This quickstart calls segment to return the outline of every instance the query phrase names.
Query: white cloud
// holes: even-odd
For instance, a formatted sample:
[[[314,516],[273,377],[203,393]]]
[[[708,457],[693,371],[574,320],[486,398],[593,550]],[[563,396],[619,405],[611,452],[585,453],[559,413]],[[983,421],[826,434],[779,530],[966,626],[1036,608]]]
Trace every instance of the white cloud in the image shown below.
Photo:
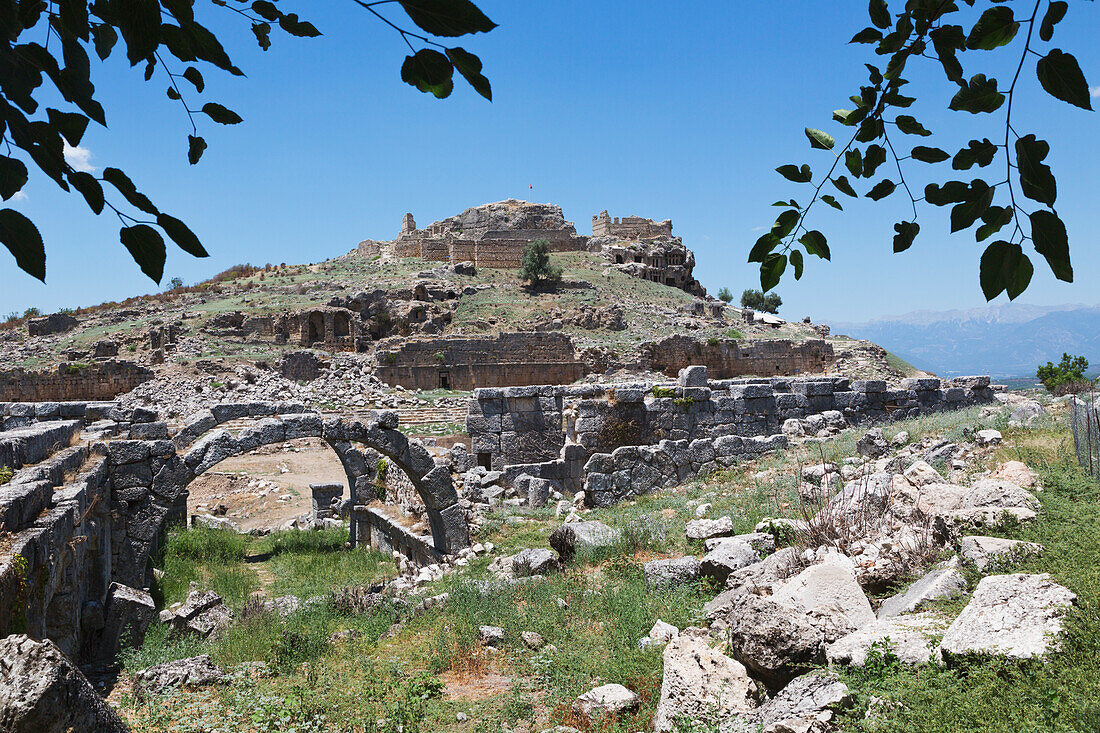
[[[92,153],[89,149],[79,146],[74,147],[65,142],[64,147],[64,155],[66,162],[76,170],[84,172],[91,172],[97,170],[96,166],[91,165],[90,160]]]
[[[768,227],[762,226],[751,227],[751,231],[755,232],[763,230]]]
[[[1092,97],[1100,97],[1100,86],[1094,86],[1090,88],[1090,93]]]
[[[28,196],[24,191],[20,190],[15,193],[9,200],[15,202],[22,202],[28,200]]]

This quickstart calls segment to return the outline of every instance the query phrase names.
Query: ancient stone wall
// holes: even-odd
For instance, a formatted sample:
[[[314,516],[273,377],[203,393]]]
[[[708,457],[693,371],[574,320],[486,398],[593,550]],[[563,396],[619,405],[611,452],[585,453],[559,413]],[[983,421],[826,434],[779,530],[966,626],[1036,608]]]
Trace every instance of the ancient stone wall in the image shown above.
[[[136,363],[125,361],[107,361],[90,364],[62,363],[52,372],[36,372],[17,369],[0,372],[0,400],[15,402],[48,402],[90,400],[109,400],[138,386],[154,376],[152,371]]]
[[[79,322],[76,318],[69,314],[65,313],[56,313],[40,318],[32,319],[27,322],[29,336],[34,337],[66,332],[76,327]]]
[[[896,419],[993,401],[988,377],[965,378],[946,384],[935,378],[903,380],[900,386],[890,387],[885,381],[839,378],[706,380],[704,376],[699,386],[646,383],[611,385],[548,386],[477,390],[468,405],[467,430],[471,437],[471,452],[478,464],[500,471],[521,463],[531,476],[530,464],[555,463],[570,444],[580,445],[588,457],[610,453],[624,446],[654,445],[664,441],[681,441],[712,440],[726,436],[754,437],[778,434],[786,420],[835,410],[851,425],[869,420]],[[756,451],[756,443],[724,444],[727,456]]]
[[[631,240],[663,236],[671,236],[673,226],[671,220],[656,221],[651,219],[636,216],[616,217],[613,220],[605,209],[598,215],[592,216],[592,224],[593,236],[603,236]]]
[[[377,354],[376,376],[388,384],[409,388],[432,389],[444,387],[452,389],[467,390],[485,386],[516,386],[551,383],[567,384],[581,378],[586,370],[585,364],[577,359],[572,342],[568,335],[558,332],[524,332],[482,337],[464,337],[408,340],[396,348],[389,349],[380,344]]]
[[[761,377],[781,375],[821,374],[836,360],[830,343],[815,339],[797,343],[782,339],[745,342],[727,339],[704,342],[689,336],[674,335],[657,342],[642,344],[640,361],[645,368],[673,376],[688,365],[704,365],[713,379],[726,379],[750,375]]]

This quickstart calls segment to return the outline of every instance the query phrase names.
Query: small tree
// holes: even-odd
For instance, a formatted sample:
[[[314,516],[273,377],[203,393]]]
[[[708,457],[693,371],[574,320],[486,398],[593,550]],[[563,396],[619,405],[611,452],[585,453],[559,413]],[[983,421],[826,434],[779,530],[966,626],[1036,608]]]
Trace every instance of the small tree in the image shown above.
[[[765,295],[763,292],[757,289],[747,289],[742,293],[741,300],[741,306],[749,309],[776,314],[782,303],[781,297],[775,293],[769,293]]]
[[[1051,393],[1060,394],[1074,393],[1086,390],[1092,386],[1090,381],[1084,377],[1089,364],[1087,358],[1080,356],[1074,356],[1064,353],[1060,362],[1057,366],[1052,362],[1038,366],[1036,376]]]
[[[40,316],[41,314],[40,310],[36,307],[30,307],[25,310],[23,314],[23,318],[28,318]]]
[[[733,295],[728,287],[722,287],[717,294],[718,299],[728,304],[733,300]]]
[[[184,283],[183,279],[177,276],[171,279],[168,284],[167,290],[173,290],[178,289],[184,287]]]
[[[521,279],[529,282],[533,285],[537,285],[543,282],[559,282],[562,276],[562,271],[560,267],[550,262],[549,242],[544,239],[537,239],[527,245],[522,255],[520,275]]]

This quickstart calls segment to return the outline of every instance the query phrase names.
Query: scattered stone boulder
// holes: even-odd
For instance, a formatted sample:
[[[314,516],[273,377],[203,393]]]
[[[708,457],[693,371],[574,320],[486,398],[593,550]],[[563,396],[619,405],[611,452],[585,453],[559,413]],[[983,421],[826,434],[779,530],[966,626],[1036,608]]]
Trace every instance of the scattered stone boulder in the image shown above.
[[[639,648],[646,649],[657,648],[662,647],[672,640],[679,636],[679,628],[658,619],[646,636],[639,639],[638,644]]]
[[[104,608],[105,626],[103,632],[102,659],[113,659],[121,647],[139,647],[143,643],[147,627],[156,614],[155,604],[150,594],[142,590],[117,583],[112,583],[109,589],[106,604]]]
[[[1037,488],[1037,482],[1035,474],[1027,465],[1020,461],[1012,460],[1006,462],[997,468],[991,477],[1002,479],[1013,483],[1025,489],[1030,489]]]
[[[968,586],[965,578],[958,568],[958,556],[953,558],[930,571],[914,583],[905,591],[889,598],[880,607],[876,616],[881,619],[914,612],[922,605],[930,601],[952,597],[966,591]]]
[[[126,733],[130,730],[111,707],[99,697],[82,672],[49,640],[37,641],[19,633],[0,640],[0,729],[6,733]]]
[[[866,625],[829,645],[826,650],[826,658],[831,663],[855,666],[863,666],[873,645],[886,642],[890,650],[902,663],[916,665],[935,660],[938,655],[938,648],[930,641],[933,636],[942,633],[948,624],[941,617],[928,613],[920,613],[883,618]]]
[[[596,722],[605,716],[618,714],[623,711],[632,709],[638,705],[638,695],[622,685],[613,683],[602,685],[580,695],[574,702],[572,706],[573,713],[592,723]]]
[[[805,669],[823,661],[826,638],[823,629],[813,623],[809,614],[779,603],[771,598],[747,593],[737,596],[729,606],[726,619],[729,628],[731,656],[746,666],[752,674],[770,688],[779,689]],[[836,631],[828,641],[835,641],[854,629],[847,628]]]
[[[199,656],[167,662],[140,670],[133,676],[134,695],[141,699],[149,695],[158,695],[177,688],[191,689],[226,682],[226,674],[214,664],[210,656],[204,654]]]
[[[984,429],[978,431],[976,435],[976,441],[979,446],[991,446],[999,444],[1002,442],[1003,438],[1002,434],[997,430],[993,429]]]
[[[654,560],[644,563],[643,568],[644,576],[648,585],[653,588],[669,588],[694,583],[700,576],[700,563],[698,559],[692,556],[683,556],[685,557]]]
[[[517,577],[545,576],[558,569],[559,565],[557,554],[551,550],[543,548],[521,550],[512,557],[512,573]]]
[[[922,459],[918,459],[911,464],[903,473],[906,479],[915,487],[919,488],[929,484],[941,484],[946,483],[945,478],[933,467],[928,463]]]
[[[684,729],[684,725],[712,728],[736,714],[755,708],[757,691],[755,682],[749,677],[746,669],[742,664],[711,648],[702,640],[686,635],[671,640],[665,648],[663,655],[664,667],[660,699],[657,706],[653,724],[655,733],[670,733]]]
[[[854,629],[875,621],[875,615],[867,598],[857,580],[851,561],[843,555],[831,554],[825,561],[807,568],[782,585],[773,597],[776,601],[809,611],[821,611],[840,612]]]
[[[945,633],[940,648],[946,661],[974,654],[989,654],[1016,659],[1039,658],[1058,645],[1063,626],[1064,614],[1076,599],[1075,594],[1052,580],[1048,574],[1011,574],[984,577],[979,583],[971,600]]]
[[[732,572],[751,565],[761,560],[760,554],[746,541],[731,539],[721,543],[713,550],[707,553],[700,562],[700,573],[704,576],[711,578],[719,585],[724,585]]]
[[[1019,521],[1028,521],[1034,518],[1041,507],[1040,502],[1033,494],[1010,482],[999,479],[981,479],[969,488],[951,484],[930,484],[923,486],[915,506],[926,514],[941,517],[953,523],[976,525],[995,525],[1006,513]]]
[[[732,519],[728,515],[715,519],[708,519],[704,518],[692,520],[686,524],[685,533],[688,539],[701,541],[706,539],[733,535],[735,531]]]
[[[478,637],[481,642],[487,646],[496,647],[503,643],[505,638],[505,631],[500,627],[484,625],[479,627]]]
[[[851,700],[851,695],[847,686],[832,673],[825,671],[815,671],[795,679],[759,708],[740,716],[721,728],[722,733],[818,733],[833,729],[831,724],[836,710],[843,709]]]
[[[527,648],[533,650],[538,650],[545,646],[545,640],[539,633],[528,631],[523,631],[520,636],[522,641]]]
[[[984,571],[995,565],[1002,565],[1029,556],[1041,554],[1044,549],[1042,545],[1017,540],[979,536],[966,536],[959,540],[960,554],[964,559],[972,564],[980,571]]]
[[[857,440],[856,448],[859,455],[869,458],[876,459],[885,455],[889,450],[889,444],[884,437],[881,428],[873,428]]]
[[[195,634],[202,638],[209,638],[227,629],[233,619],[233,612],[216,592],[195,590],[190,591],[185,602],[161,612],[161,620],[169,624],[173,633],[178,635]]]
[[[619,540],[622,532],[598,521],[581,521],[579,522],[567,522],[561,525],[550,534],[549,543],[558,553],[563,562],[571,561],[578,551],[590,551],[613,547]]]

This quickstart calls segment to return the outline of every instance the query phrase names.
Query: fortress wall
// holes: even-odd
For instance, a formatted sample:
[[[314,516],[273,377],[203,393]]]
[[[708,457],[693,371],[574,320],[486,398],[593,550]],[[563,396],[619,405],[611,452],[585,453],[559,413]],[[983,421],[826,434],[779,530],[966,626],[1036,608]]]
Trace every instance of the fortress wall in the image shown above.
[[[37,372],[18,369],[0,372],[0,400],[7,402],[58,402],[87,400],[96,401],[110,400],[118,395],[129,391],[153,377],[152,371],[135,363],[126,361],[108,361],[86,365],[61,363],[54,372]]]
[[[747,343],[726,339],[715,342],[703,342],[688,336],[674,335],[655,343],[643,345],[641,362],[648,368],[675,377],[680,370],[690,365],[705,365],[713,378],[724,379],[750,375],[762,377],[804,374],[821,374],[836,360],[832,346],[823,340],[814,339],[798,343],[783,339],[760,340]]]

